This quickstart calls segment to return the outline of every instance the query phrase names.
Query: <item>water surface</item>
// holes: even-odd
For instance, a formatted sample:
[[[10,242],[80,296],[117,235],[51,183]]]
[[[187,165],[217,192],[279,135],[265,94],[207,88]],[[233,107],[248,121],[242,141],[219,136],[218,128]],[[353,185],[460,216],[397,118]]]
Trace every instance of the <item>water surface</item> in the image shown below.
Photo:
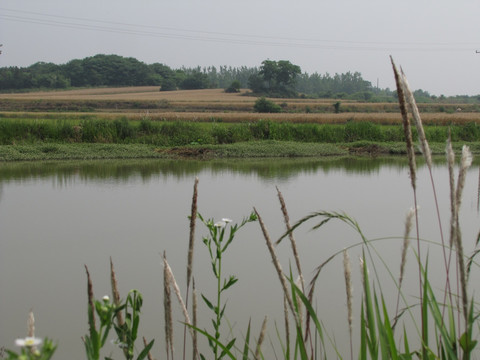
[[[0,346],[12,347],[15,337],[25,337],[27,313],[33,308],[36,319],[37,336],[49,336],[60,343],[56,358],[84,358],[81,336],[87,333],[87,305],[85,265],[89,267],[97,299],[109,293],[109,257],[114,260],[122,296],[135,287],[144,295],[144,312],[140,331],[147,339],[156,338],[154,357],[163,358],[163,282],[161,254],[165,251],[180,286],[184,292],[190,206],[195,176],[199,178],[198,210],[204,217],[218,219],[227,217],[239,222],[255,208],[259,211],[273,239],[277,239],[285,230],[275,188],[282,190],[293,223],[312,212],[322,210],[344,212],[356,219],[368,239],[383,238],[375,245],[393,272],[397,274],[406,211],[414,204],[406,162],[402,158],[344,159],[294,159],[284,160],[172,161],[166,160],[27,163],[0,164],[0,171],[0,295]],[[271,341],[277,344],[274,321],[282,325],[283,303],[282,292],[258,224],[253,222],[241,230],[225,257],[225,275],[234,274],[241,280],[225,294],[228,301],[226,313],[236,335],[241,339],[251,316],[254,332],[258,334],[264,316],[268,316]],[[332,222],[317,231],[308,231],[318,222],[312,221],[303,226],[296,234],[305,277],[309,280],[314,269],[336,252],[360,242],[360,236],[344,223]],[[340,255],[326,267],[319,278],[316,303],[322,318],[338,339],[344,339],[347,333],[342,261]],[[468,172],[461,218],[466,251],[472,251],[479,228],[478,201],[478,164]],[[424,166],[420,164],[418,173],[421,237],[438,242],[439,236],[430,180]],[[213,299],[215,289],[207,252],[200,240],[208,233],[198,223],[194,273],[198,291]],[[448,233],[448,174],[441,160],[433,169],[443,224]],[[284,241],[277,249],[284,269],[294,264],[288,242]],[[202,303],[200,321],[208,328],[211,315]],[[354,269],[358,269],[359,246],[350,250]],[[355,296],[361,293],[358,271],[354,271]],[[406,282],[412,296],[416,296],[415,277]],[[429,249],[435,257],[438,246],[430,245]],[[181,327],[177,326],[177,341],[182,339]],[[114,351],[114,346],[108,343],[107,350]],[[415,275],[415,266],[408,271]]]

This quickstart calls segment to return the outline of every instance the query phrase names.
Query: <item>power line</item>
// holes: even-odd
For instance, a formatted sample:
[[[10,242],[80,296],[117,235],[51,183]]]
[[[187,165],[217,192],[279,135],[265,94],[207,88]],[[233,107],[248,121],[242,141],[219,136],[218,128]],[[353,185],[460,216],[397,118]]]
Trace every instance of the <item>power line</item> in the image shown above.
[[[28,11],[0,8],[3,11],[30,15],[24,16],[0,14],[0,18],[9,21],[65,28],[139,36],[172,39],[226,43],[245,45],[304,48],[313,48],[329,50],[380,51],[471,51],[473,43],[463,43],[389,42],[355,41],[278,37],[244,34],[191,30],[185,29],[135,24],[57,15]]]

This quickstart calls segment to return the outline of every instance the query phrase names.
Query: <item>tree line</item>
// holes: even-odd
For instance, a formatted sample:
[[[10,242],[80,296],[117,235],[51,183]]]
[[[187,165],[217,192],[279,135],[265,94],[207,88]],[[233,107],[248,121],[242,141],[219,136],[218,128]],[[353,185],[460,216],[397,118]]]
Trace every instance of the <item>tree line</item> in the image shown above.
[[[242,88],[249,88],[254,95],[274,97],[293,97],[332,98],[368,101],[396,101],[394,90],[376,88],[358,72],[349,72],[335,75],[302,72],[300,67],[285,60],[276,61],[264,60],[259,67],[246,67],[216,66],[173,69],[166,65],[159,63],[147,64],[131,57],[100,54],[83,59],[75,59],[60,65],[40,61],[28,67],[0,67],[0,91],[17,91],[27,89],[65,89],[75,87],[124,86],[159,86],[160,91],[217,88],[222,88],[229,92],[237,92]],[[439,100],[424,90],[416,90],[415,95],[423,102]],[[479,97],[469,98],[462,97],[461,101],[479,101]]]
[[[232,91],[238,88],[250,88],[254,93],[275,94],[286,96],[295,96],[299,92],[310,95],[343,92],[349,94],[359,91],[368,91],[372,89],[370,82],[363,80],[359,73],[335,74],[336,76],[302,73],[300,67],[284,60],[278,61],[265,60],[260,67],[246,67],[216,66],[173,69],[161,63],[147,64],[134,58],[100,54],[87,58],[71,60],[65,64],[58,65],[53,63],[39,62],[27,67],[0,67],[0,91],[30,89],[64,89],[74,87],[127,86],[159,86],[164,91],[183,89],[228,88],[233,85]]]

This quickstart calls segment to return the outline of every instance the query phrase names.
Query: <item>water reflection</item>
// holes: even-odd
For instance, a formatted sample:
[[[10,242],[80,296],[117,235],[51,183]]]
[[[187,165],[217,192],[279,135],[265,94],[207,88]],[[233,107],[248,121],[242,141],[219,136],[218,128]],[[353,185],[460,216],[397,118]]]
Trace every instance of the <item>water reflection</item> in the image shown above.
[[[262,179],[268,180],[275,179],[286,181],[303,173],[315,173],[319,171],[326,173],[332,170],[343,170],[348,174],[366,174],[378,172],[381,167],[404,169],[407,165],[406,159],[402,157],[353,158],[347,157],[333,158],[328,157],[317,159],[303,158],[287,159],[272,159],[250,160],[236,159],[207,161],[187,160],[132,160],[45,162],[26,162],[4,163],[0,164],[0,183],[13,180],[18,181],[46,178],[55,178],[59,185],[67,184],[70,178],[78,178],[84,181],[91,181],[113,179],[118,182],[126,182],[133,178],[139,178],[146,182],[155,177],[173,176],[178,179],[183,179],[207,170],[214,174],[220,174],[226,171],[234,172],[240,174],[255,175]],[[437,163],[443,163],[443,158],[436,158]],[[421,167],[425,165],[421,160],[417,166]]]

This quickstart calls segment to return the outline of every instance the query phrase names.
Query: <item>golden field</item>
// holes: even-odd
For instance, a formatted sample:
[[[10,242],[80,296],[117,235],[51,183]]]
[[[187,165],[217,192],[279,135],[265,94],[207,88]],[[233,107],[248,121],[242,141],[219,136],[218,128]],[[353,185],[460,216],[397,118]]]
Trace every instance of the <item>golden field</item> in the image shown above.
[[[185,90],[166,92],[160,92],[157,86],[152,87],[128,87],[81,89],[61,91],[35,92],[11,94],[0,94],[0,112],[6,117],[46,118],[95,116],[111,119],[123,116],[132,119],[200,121],[249,122],[261,119],[265,120],[316,123],[343,123],[349,120],[362,121],[370,121],[382,124],[393,124],[401,122],[397,103],[372,103],[330,99],[270,99],[283,107],[284,112],[277,114],[262,114],[253,112],[253,106],[257,97],[245,96],[247,89],[238,94],[225,93],[223,89]],[[459,124],[471,122],[480,122],[480,113],[477,105],[431,104],[418,104],[426,124]],[[335,115],[333,105],[340,101],[340,113]],[[460,112],[455,111],[459,106],[463,110]]]

